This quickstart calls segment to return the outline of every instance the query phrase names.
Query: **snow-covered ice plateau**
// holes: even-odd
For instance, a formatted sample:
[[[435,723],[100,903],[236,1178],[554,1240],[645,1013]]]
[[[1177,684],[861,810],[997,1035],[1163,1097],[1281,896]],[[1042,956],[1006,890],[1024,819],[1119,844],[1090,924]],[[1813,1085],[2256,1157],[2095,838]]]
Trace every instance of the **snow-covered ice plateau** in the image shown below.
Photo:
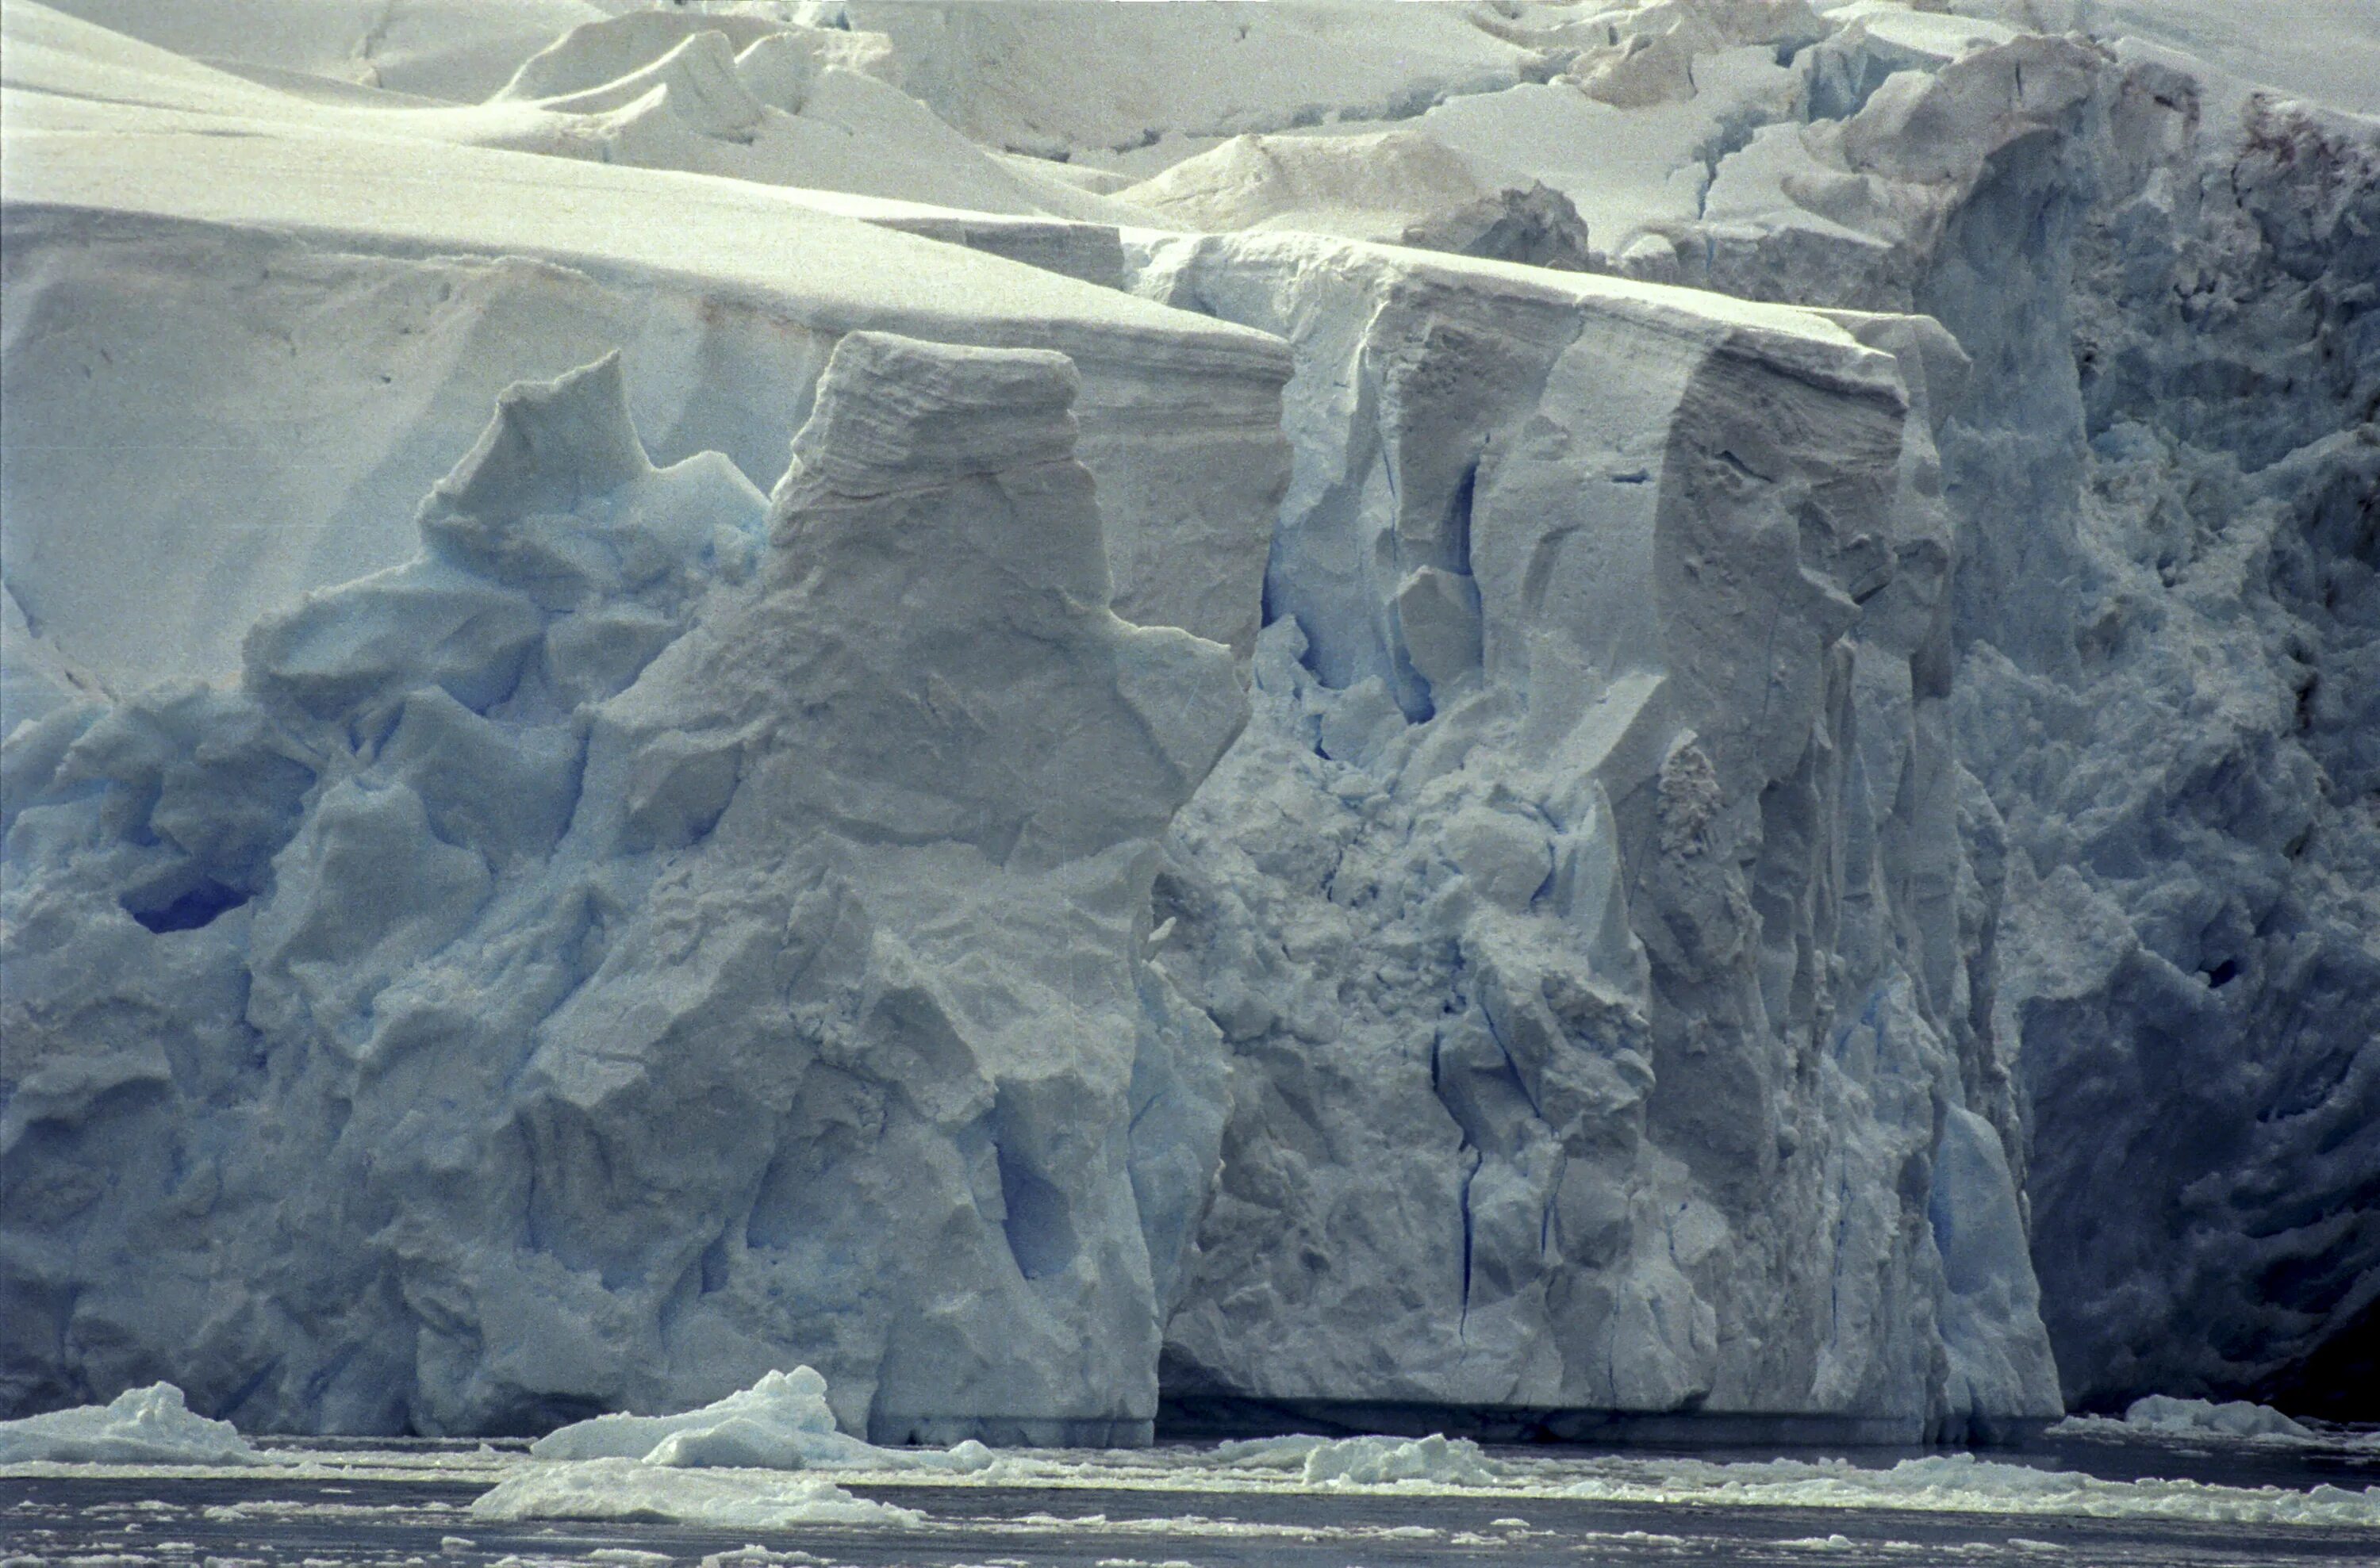
[[[864,1468],[891,1443],[955,1486],[999,1443],[1135,1444],[1174,1417],[1687,1436],[1717,1420],[1883,1441],[1992,1435],[2087,1407],[2139,1430],[2290,1439],[2291,1417],[2380,1415],[2380,3],[2278,0],[2253,28],[2219,0],[1494,0],[1468,6],[565,0],[9,0],[0,60],[0,1413],[51,1420],[91,1458],[234,1458],[251,1432],[554,1434],[492,1510],[717,1508],[722,1525],[884,1508],[809,1476],[740,1493],[734,1467]],[[1477,1450],[1373,1437],[1218,1459],[1354,1485],[1493,1478]]]

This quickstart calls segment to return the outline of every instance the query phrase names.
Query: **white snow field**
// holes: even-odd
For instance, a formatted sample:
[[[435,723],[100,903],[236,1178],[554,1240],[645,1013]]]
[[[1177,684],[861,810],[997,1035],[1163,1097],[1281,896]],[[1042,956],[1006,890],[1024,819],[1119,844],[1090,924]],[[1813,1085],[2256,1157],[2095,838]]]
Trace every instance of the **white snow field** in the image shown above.
[[[1488,4],[513,0],[12,0],[0,14],[0,1417],[147,1398],[49,1457],[176,1460],[162,1393],[251,1433],[554,1435],[503,1475],[489,1514],[900,1525],[910,1509],[843,1484],[1060,1484],[983,1443],[1118,1445],[1232,1424],[1691,1441],[1716,1430],[1908,1443],[2011,1434],[2087,1406],[2146,1433],[2291,1434],[2222,1400],[2369,1418],[2380,1329],[2380,6],[2099,0],[1494,0]],[[1049,1459],[1109,1485],[1507,1488],[1520,1494],[2374,1525],[2365,1490],[2216,1497],[1978,1461],[1568,1470],[1376,1436],[1150,1459]]]

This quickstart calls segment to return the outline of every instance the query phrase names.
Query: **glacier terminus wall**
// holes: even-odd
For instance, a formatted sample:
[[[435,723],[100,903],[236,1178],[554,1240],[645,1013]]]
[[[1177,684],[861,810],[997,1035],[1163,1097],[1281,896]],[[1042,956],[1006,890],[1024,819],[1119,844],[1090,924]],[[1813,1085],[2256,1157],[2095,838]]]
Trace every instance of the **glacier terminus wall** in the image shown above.
[[[1964,361],[1932,323],[1721,304],[1685,313],[1667,291],[1281,238],[1160,244],[1141,274],[1164,297],[1288,335],[1300,353],[1284,415],[1299,451],[1266,589],[1274,620],[1258,649],[1256,720],[1177,829],[1159,906],[1172,930],[1160,958],[1232,1041],[1235,1072],[1221,1182],[1169,1342],[1172,1388],[1305,1400],[1345,1396],[1458,1405],[1801,1413],[1933,1428],[2054,1409],[2058,1397],[1999,1127],[2014,1125],[2006,1066],[1967,1028],[1960,861],[1938,856],[1959,808],[1943,706],[1945,545],[1925,392]]]
[[[1164,1429],[1458,1427],[1495,1436],[1978,1441],[2155,1392],[2372,1418],[2380,1265],[2380,103],[2343,64],[2241,45],[2202,0],[1498,0],[1474,6],[544,3],[375,29],[332,0],[310,30],[259,42],[229,0],[147,18],[104,0],[8,9],[0,678],[0,1415],[98,1401],[163,1379],[250,1431],[530,1434],[605,1412],[676,1413],[808,1364],[844,1432],[874,1441],[1144,1444]]]

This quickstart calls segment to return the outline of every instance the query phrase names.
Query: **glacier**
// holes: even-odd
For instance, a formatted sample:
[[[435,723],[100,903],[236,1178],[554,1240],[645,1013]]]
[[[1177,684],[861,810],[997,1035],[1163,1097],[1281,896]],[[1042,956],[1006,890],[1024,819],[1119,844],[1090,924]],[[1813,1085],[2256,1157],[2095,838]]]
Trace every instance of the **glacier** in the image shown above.
[[[2353,0],[2336,51],[2306,50],[2301,6],[2250,38],[2212,0],[1503,0],[1479,6],[795,4],[190,5],[22,0],[5,15],[5,621],[0,621],[0,1414],[103,1401],[164,1379],[247,1430],[499,1434],[695,1411],[801,1365],[823,1376],[800,1443],[1142,1443],[1168,1424],[1683,1440],[1732,1430],[1889,1441],[1984,1439],[2155,1394],[2369,1417],[2380,1274],[2380,13]]]
[[[1938,466],[1921,392],[1965,368],[1949,337],[1924,320],[1697,303],[1638,285],[1329,247],[1291,238],[1160,243],[1141,275],[1163,297],[1285,333],[1301,353],[1283,418],[1300,452],[1274,544],[1254,725],[1178,827],[1157,911],[1172,927],[1160,958],[1234,1045],[1233,1120],[1192,1290],[1168,1333],[1182,1392],[1488,1406],[1810,1413],[1942,1427],[2054,1408],[2058,1395],[1995,1116],[2012,1126],[2004,1063],[1954,1023],[1965,1010],[1957,864],[1927,863],[1959,805],[1940,696],[1925,679],[1947,657]]]
[[[234,1403],[271,1425],[542,1431],[557,1416],[622,1403],[675,1407],[743,1386],[787,1343],[816,1335],[852,1425],[897,1438],[956,1420],[1040,1441],[1143,1436],[1153,1413],[1155,1297],[1211,1164],[1213,1042],[1140,958],[1158,836],[1245,716],[1228,647],[1116,620],[1089,473],[1074,460],[1074,365],[1050,350],[963,349],[862,331],[839,341],[772,501],[715,452],[655,470],[629,424],[618,357],[508,392],[481,440],[423,504],[417,560],[307,598],[249,631],[237,687],[167,686],[104,711],[61,709],[9,831],[48,870],[16,882],[10,1133],[50,1180],[9,1185],[34,1220],[72,1215],[128,1139],[155,1148],[150,1202],[116,1201],[13,1259],[21,1345],[55,1291],[91,1324],[202,1315],[209,1361],[265,1366]],[[96,1246],[151,1266],[95,1295],[71,1271]],[[187,1084],[229,1115],[198,1141],[176,1131]],[[370,1235],[363,1250],[306,1246],[307,1235]],[[202,1204],[203,1230],[176,1219],[175,1192]],[[155,948],[161,966],[111,954],[126,942]],[[328,1307],[328,1334],[290,1331]]]

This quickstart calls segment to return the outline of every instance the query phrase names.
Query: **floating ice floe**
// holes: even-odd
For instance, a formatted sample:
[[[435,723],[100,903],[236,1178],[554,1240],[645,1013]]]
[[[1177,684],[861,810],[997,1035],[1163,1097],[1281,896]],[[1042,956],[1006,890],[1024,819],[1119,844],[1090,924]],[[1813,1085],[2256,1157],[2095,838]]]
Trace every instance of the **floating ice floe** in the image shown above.
[[[1375,1435],[1331,1440],[1310,1436],[1292,1436],[1224,1443],[1216,1450],[1214,1460],[1230,1467],[1285,1469],[1297,1472],[1305,1484],[1373,1485],[1402,1481],[1420,1481],[1446,1485],[1489,1485],[1509,1478],[1509,1471],[1487,1458],[1475,1442],[1433,1434],[1411,1441]]]
[[[710,1475],[655,1467],[631,1460],[607,1458],[536,1466],[504,1480],[472,1504],[473,1516],[492,1522],[554,1518],[654,1521],[735,1527],[785,1528],[807,1525],[917,1525],[925,1517],[918,1512],[859,1498],[827,1479],[812,1476]]]
[[[879,1447],[840,1431],[826,1396],[827,1380],[808,1366],[766,1373],[755,1385],[702,1407],[674,1416],[606,1415],[562,1428],[533,1443],[530,1453],[543,1461],[631,1459],[657,1467],[795,1470],[828,1465],[864,1468],[981,1470],[993,1463],[990,1449],[971,1439],[947,1451],[902,1451]]]
[[[2048,1436],[2118,1441],[2147,1440],[2242,1442],[2267,1447],[2321,1447],[2380,1452],[2380,1435],[2311,1427],[2268,1405],[2247,1401],[2222,1402],[2152,1394],[2131,1402],[2121,1417],[2083,1415],[2071,1416],[2049,1429]]]
[[[2281,1437],[2312,1440],[2316,1436],[2310,1429],[2272,1407],[2248,1401],[2218,1402],[2151,1394],[2133,1402],[2125,1412],[2126,1426],[2172,1433],[2214,1434],[2242,1437]]]
[[[1904,1511],[2180,1521],[2355,1529],[2380,1527],[2380,1490],[2231,1486],[2157,1478],[2117,1480],[1961,1453],[1930,1455],[1876,1469],[1838,1458],[1738,1463],[1607,1454],[1490,1456],[1468,1440],[1373,1435],[1339,1439],[1291,1436],[1139,1453],[1046,1450],[1008,1453],[979,1467],[948,1465],[940,1454],[876,1450],[825,1473],[792,1476],[744,1468],[676,1476],[657,1460],[599,1459],[540,1465],[506,1479],[474,1508],[481,1517],[653,1518],[717,1526],[759,1525],[781,1516],[806,1522],[915,1523],[919,1516],[904,1510],[848,1518],[832,1513],[837,1484],[905,1465],[941,1471],[936,1484],[965,1487],[990,1485],[1211,1497],[1251,1494],[1456,1494],[1654,1505]],[[1067,1522],[1091,1527],[1122,1527],[1094,1516]]]
[[[0,1464],[40,1462],[103,1464],[254,1465],[273,1463],[270,1456],[261,1453],[228,1422],[208,1418],[188,1410],[183,1391],[170,1383],[161,1382],[124,1393],[106,1405],[86,1405],[0,1423]]]
[[[1636,1472],[1597,1475],[1555,1488],[1559,1495],[1630,1502],[1688,1502],[1733,1505],[1886,1508],[1937,1512],[2179,1520],[2360,1528],[2380,1526],[2380,1490],[2321,1485],[2303,1490],[2270,1486],[2240,1487],[2154,1478],[2125,1481],[1985,1459],[1964,1453],[1912,1458],[1882,1470],[1863,1469],[1842,1460],[1716,1465],[1694,1461],[1664,1461]]]

